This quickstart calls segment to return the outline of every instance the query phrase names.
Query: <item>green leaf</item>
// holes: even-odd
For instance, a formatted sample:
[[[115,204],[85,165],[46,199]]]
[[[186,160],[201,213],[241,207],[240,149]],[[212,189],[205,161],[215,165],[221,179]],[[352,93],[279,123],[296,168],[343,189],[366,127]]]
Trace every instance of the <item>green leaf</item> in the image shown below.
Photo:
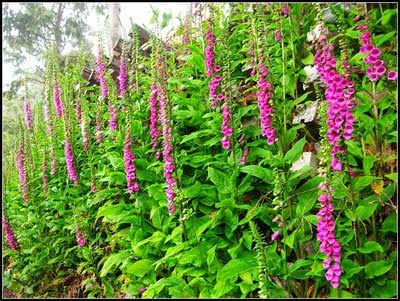
[[[282,242],[289,246],[291,248],[293,248],[295,240],[295,237],[297,233],[297,231],[295,231],[290,234],[291,235],[285,236],[282,240]]]
[[[302,267],[306,266],[310,266],[313,262],[314,261],[303,259],[299,259],[291,266],[290,266],[289,270],[289,274],[290,274]]]
[[[397,296],[398,282],[395,280],[387,280],[387,282],[383,285],[384,286],[375,284],[371,287],[370,292],[372,298],[384,298],[382,299],[392,298]]]
[[[366,206],[362,205],[359,205],[356,209],[355,214],[358,218],[360,220],[364,220],[368,218],[373,215],[378,205],[378,203],[374,203]]]
[[[314,57],[312,53],[310,51],[307,57],[302,59],[302,63],[305,65],[313,65],[314,63]]]
[[[385,232],[390,232],[397,233],[397,216],[396,212],[392,212],[385,220],[380,230],[378,231]]]
[[[209,166],[208,169],[208,175],[210,179],[215,185],[218,190],[222,193],[226,193],[228,194],[232,192],[232,186],[230,181],[227,175],[224,173],[214,168]]]
[[[385,177],[395,182],[399,181],[398,180],[398,173],[396,172],[394,173],[385,174]]]
[[[383,250],[382,246],[378,243],[374,241],[367,241],[363,246],[359,248],[359,252],[366,254],[376,252],[376,251],[383,252]]]
[[[363,167],[365,175],[370,175],[371,173],[371,171],[370,171],[374,164],[376,160],[376,157],[371,155],[367,155],[363,160]]]
[[[388,272],[391,268],[393,264],[393,262],[389,261],[375,261],[368,263],[365,267],[365,272],[368,279],[374,278],[374,277],[383,275]]]
[[[151,267],[153,263],[154,262],[148,259],[142,259],[132,264],[128,265],[126,269],[126,273],[131,274],[132,274],[138,277],[142,277],[150,271],[151,271]]]
[[[314,207],[316,202],[318,198],[318,191],[319,193],[318,185],[323,181],[322,177],[316,176],[309,180],[296,190],[294,194],[298,195],[298,199],[299,201],[297,205],[295,210],[296,216],[304,215],[310,211]]]
[[[100,272],[100,277],[104,277],[108,272],[112,271],[119,266],[126,257],[129,256],[129,251],[127,250],[123,250],[125,251],[120,251],[119,253],[111,254],[109,255],[104,263],[102,268]]]
[[[207,265],[210,267],[215,257],[215,254],[216,246],[213,247],[209,250],[207,252]]]
[[[96,218],[102,217],[102,216],[106,217],[118,215],[126,208],[126,205],[124,204],[118,204],[116,205],[109,205],[100,207],[100,208],[96,216]]]
[[[253,254],[247,254],[243,257],[232,259],[221,269],[217,272],[217,281],[225,282],[229,279],[236,277],[240,274],[256,270],[258,269],[258,262],[256,256]]]
[[[353,189],[358,190],[369,185],[375,180],[379,180],[381,179],[380,177],[368,176],[361,176],[356,178],[353,185]]]
[[[362,32],[357,30],[347,29],[346,31],[346,35],[354,39],[358,39],[361,35]]]
[[[393,31],[388,33],[375,36],[374,39],[376,47],[379,47],[386,42],[392,39],[397,33],[397,31]]]
[[[256,165],[248,165],[246,166],[242,166],[240,169],[241,172],[246,173],[253,176],[260,178],[262,180],[267,183],[272,183],[274,179],[272,170]]]
[[[284,159],[285,162],[291,163],[299,159],[302,153],[306,142],[306,138],[304,137],[303,137],[295,143],[291,149],[285,154]]]

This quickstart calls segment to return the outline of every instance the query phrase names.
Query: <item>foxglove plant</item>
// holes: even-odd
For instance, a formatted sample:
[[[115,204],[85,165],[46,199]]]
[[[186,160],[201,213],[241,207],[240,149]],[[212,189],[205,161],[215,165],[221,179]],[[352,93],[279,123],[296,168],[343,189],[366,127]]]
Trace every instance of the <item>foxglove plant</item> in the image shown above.
[[[115,105],[110,102],[108,104],[108,109],[110,117],[109,122],[110,131],[111,130],[116,130],[118,129],[117,122],[117,109]]]
[[[70,140],[67,138],[65,142],[65,153],[67,172],[68,176],[72,182],[73,180],[75,185],[78,185],[78,175],[75,168],[74,163],[74,158],[71,145]]]
[[[229,149],[230,147],[230,138],[233,134],[233,128],[229,126],[230,114],[228,105],[226,101],[225,101],[221,108],[222,111],[223,119],[221,127],[221,131],[224,135],[224,136],[221,140],[222,147],[225,149]],[[224,97],[225,100],[228,97]]]
[[[75,108],[77,116],[78,122],[78,124],[80,124],[82,119],[82,113],[80,100],[77,100],[75,103]]]
[[[127,76],[126,71],[126,65],[125,63],[124,48],[121,55],[120,66],[120,70],[118,78],[119,82],[119,94],[122,98],[127,91],[126,88],[126,80]]]
[[[335,222],[333,216],[334,208],[332,202],[332,195],[333,189],[326,180],[318,186],[322,193],[318,198],[321,205],[321,209],[317,214],[318,221],[317,226],[317,239],[320,243],[320,251],[327,255],[327,259],[323,261],[323,267],[327,270],[325,274],[326,279],[330,282],[333,287],[338,288],[340,281],[340,276],[342,272],[340,266],[341,252],[341,246],[335,237],[334,231],[335,227]]]
[[[56,169],[56,158],[53,148],[52,151],[50,155],[51,159],[52,157],[51,165],[51,169],[50,173],[53,174],[55,174],[57,170]]]
[[[260,113],[259,115],[261,122],[262,131],[261,132],[262,136],[267,138],[267,144],[272,145],[277,139],[275,136],[275,130],[272,126],[272,120],[271,116],[273,112],[273,107],[269,103],[272,93],[269,89],[272,85],[271,82],[267,81],[266,78],[268,72],[266,68],[262,62],[259,62],[258,65],[259,78],[257,82],[258,91],[257,91],[256,95],[258,99],[257,104],[259,108]]]
[[[169,215],[171,215],[175,212],[176,208],[174,200],[175,198],[175,193],[176,179],[173,175],[174,169],[175,169],[173,161],[172,152],[172,133],[170,125],[171,121],[168,113],[169,109],[168,99],[165,95],[161,85],[157,85],[157,94],[159,95],[160,113],[160,119],[162,127],[163,143],[163,157],[165,162],[164,169],[164,177],[166,181],[166,190],[167,200],[169,204],[168,207]]]
[[[46,157],[44,153],[42,163],[42,177],[43,187],[43,191],[45,194],[45,195],[47,199],[47,195],[48,187],[47,188],[48,179],[46,175],[47,174],[46,161]]]
[[[53,81],[53,96],[57,114],[58,118],[60,118],[63,114],[63,109],[62,102],[60,96],[61,92],[57,81],[55,78]]]
[[[107,87],[105,72],[106,72],[104,63],[102,61],[102,51],[100,47],[98,50],[98,53],[96,61],[96,66],[95,73],[96,71],[96,76],[100,84],[101,88],[101,97],[104,99],[108,94],[108,85]]]
[[[27,203],[29,199],[28,192],[27,177],[26,173],[25,158],[24,150],[23,149],[22,144],[20,144],[18,150],[16,161],[17,168],[19,175],[20,182],[20,186],[22,187],[23,192],[23,196],[25,203]]]
[[[100,115],[101,114],[97,113],[96,118],[96,131],[98,144],[100,144],[102,140],[101,126],[100,119]]]
[[[134,154],[131,149],[132,142],[130,136],[130,131],[128,130],[126,134],[124,145],[124,164],[126,176],[127,185],[129,194],[139,191],[139,186],[136,180],[136,175],[135,158]]]
[[[85,118],[83,118],[80,125],[81,129],[82,136],[83,142],[83,148],[85,152],[88,152],[89,143],[89,139],[88,135],[86,122]]]
[[[84,246],[86,242],[86,240],[82,232],[81,232],[79,227],[77,225],[76,227],[76,241],[77,239],[78,248],[80,248]]]
[[[373,44],[371,38],[371,34],[368,30],[368,25],[364,23],[358,26],[357,29],[363,32],[359,38],[362,45],[360,49],[360,53],[363,54],[367,53],[368,55],[364,60],[369,66],[366,71],[367,75],[372,82],[376,81],[383,76],[387,69],[384,64],[384,61],[379,58],[381,54],[381,50]]]
[[[323,81],[326,85],[325,96],[328,107],[328,114],[327,123],[328,127],[327,134],[328,141],[332,148],[330,152],[332,157],[331,166],[334,171],[342,170],[342,164],[337,155],[344,152],[344,149],[341,145],[341,138],[348,140],[352,139],[354,117],[350,110],[354,107],[353,97],[355,92],[354,85],[349,77],[344,77],[337,72],[336,67],[336,58],[332,56],[333,44],[327,45],[326,40],[328,32],[325,27],[322,34],[318,40],[315,56],[315,66]]]
[[[8,242],[9,247],[13,250],[17,249],[19,246],[19,244],[14,235],[14,232],[7,219],[5,215],[3,214],[2,218],[3,228],[5,234]]]
[[[156,83],[152,83],[150,89],[151,87],[150,100],[150,131],[151,137],[152,149],[155,149],[157,146],[157,140],[161,133],[157,126],[158,122],[158,113],[159,115],[158,109],[157,88],[155,84]]]
[[[29,100],[25,97],[24,101],[24,105],[25,119],[26,125],[28,130],[31,131],[33,127],[32,115],[32,111],[31,109]]]
[[[240,162],[242,165],[245,164],[249,151],[249,149],[244,149],[243,154],[240,160]]]

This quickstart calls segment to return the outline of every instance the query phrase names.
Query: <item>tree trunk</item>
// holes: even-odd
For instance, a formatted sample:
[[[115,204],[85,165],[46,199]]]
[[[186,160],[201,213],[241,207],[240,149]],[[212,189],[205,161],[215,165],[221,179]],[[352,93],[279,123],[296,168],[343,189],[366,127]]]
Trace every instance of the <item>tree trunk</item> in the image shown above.
[[[120,4],[118,3],[108,3],[108,14],[109,24],[108,37],[109,57],[113,57],[113,48],[116,42],[120,37],[121,36],[120,31],[119,17],[120,11]]]
[[[60,55],[62,50],[62,34],[60,29],[63,13],[63,11],[65,7],[65,3],[58,3],[58,7],[56,21],[54,31],[56,46],[56,50],[58,55]]]

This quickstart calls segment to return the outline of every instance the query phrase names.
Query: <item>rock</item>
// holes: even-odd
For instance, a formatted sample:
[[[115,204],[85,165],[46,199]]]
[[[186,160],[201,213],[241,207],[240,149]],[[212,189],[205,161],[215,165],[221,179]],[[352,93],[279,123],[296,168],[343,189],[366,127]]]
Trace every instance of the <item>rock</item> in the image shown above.
[[[314,121],[316,121],[317,111],[318,105],[318,101],[313,101],[308,104],[300,104],[296,106],[296,114],[293,119],[293,124],[301,124],[302,122],[307,123]]]
[[[289,169],[292,171],[297,171],[306,166],[311,166],[313,169],[313,171],[311,175],[314,176],[317,174],[319,165],[318,159],[316,157],[312,152],[304,152],[301,157],[300,159],[293,163],[292,167]]]

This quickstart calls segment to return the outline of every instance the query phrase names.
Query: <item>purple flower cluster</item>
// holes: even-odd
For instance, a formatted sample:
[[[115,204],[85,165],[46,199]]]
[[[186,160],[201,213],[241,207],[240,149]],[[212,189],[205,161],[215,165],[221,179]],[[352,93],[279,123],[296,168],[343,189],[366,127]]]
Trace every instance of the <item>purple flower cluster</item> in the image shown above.
[[[51,125],[51,121],[49,111],[47,105],[45,104],[43,108],[44,112],[44,118],[46,125],[46,129],[48,134],[51,135],[51,129],[52,131]]]
[[[366,71],[367,75],[371,81],[375,81],[379,79],[387,70],[384,64],[384,61],[379,58],[381,54],[381,50],[372,43],[371,38],[371,34],[368,30],[366,24],[362,24],[356,28],[364,32],[360,35],[360,40],[362,44],[360,51],[361,54],[367,53],[368,55],[365,59],[366,64],[370,65]]]
[[[152,146],[152,149],[155,149],[157,146],[157,140],[161,133],[159,129],[157,128],[158,118],[158,109],[157,104],[158,106],[157,92],[157,88],[154,82],[151,86],[150,103],[150,130]]]
[[[170,123],[171,121],[168,112],[168,106],[169,106],[167,97],[165,96],[161,85],[157,85],[157,94],[159,95],[160,113],[160,119],[162,127],[163,141],[163,157],[165,162],[164,169],[164,177],[166,181],[166,191],[168,206],[169,215],[172,215],[176,209],[174,200],[175,198],[175,192],[176,178],[174,178],[173,173],[175,168],[174,166],[172,154],[172,133]]]
[[[27,203],[29,198],[28,195],[28,190],[26,173],[25,162],[25,158],[24,151],[22,147],[22,145],[20,145],[18,151],[17,157],[16,159],[16,163],[19,175],[20,183],[21,186],[23,190],[23,197],[25,201],[25,203]]]
[[[105,96],[106,98],[108,93],[108,88],[106,82],[105,70],[105,66],[103,62],[102,61],[102,52],[100,48],[98,51],[98,55],[96,61],[96,76],[98,79],[100,83],[101,89],[101,96],[104,100]]]
[[[58,118],[60,118],[61,117],[63,113],[63,109],[62,104],[60,97],[61,92],[56,79],[54,79],[53,82],[53,93],[54,101]]]
[[[318,221],[317,226],[317,239],[320,243],[320,251],[326,254],[328,258],[323,261],[323,267],[327,270],[325,276],[326,278],[331,284],[335,288],[339,286],[341,273],[342,273],[339,262],[341,258],[341,245],[336,239],[334,234],[335,224],[333,217],[334,208],[331,201],[333,188],[326,182],[322,182],[319,186],[319,188],[323,193],[318,198],[322,208],[317,214]]]
[[[212,103],[212,107],[214,110],[217,106],[217,101],[223,99],[223,94],[217,94],[218,87],[222,79],[217,73],[221,71],[221,67],[218,65],[214,65],[215,55],[213,51],[213,47],[216,43],[214,35],[211,29],[211,22],[210,24],[210,28],[207,29],[205,38],[208,43],[205,50],[206,74],[207,77],[211,77],[212,75],[216,74],[213,78],[209,83],[209,95]]]
[[[116,130],[118,129],[117,124],[117,109],[115,105],[110,102],[108,104],[108,109],[110,117],[109,121],[109,125],[111,130]]]
[[[283,38],[282,37],[280,30],[275,30],[274,33],[275,37],[275,41],[279,41]]]
[[[243,154],[240,160],[240,162],[242,165],[246,163],[245,162],[249,152],[249,149],[245,149],[243,152]]]
[[[221,107],[223,119],[221,127],[221,131],[224,135],[225,136],[221,139],[222,147],[225,149],[229,149],[230,145],[230,143],[229,136],[230,138],[233,134],[233,130],[232,127],[229,126],[230,115],[229,108],[226,102]],[[226,97],[223,98],[226,99]]]
[[[127,76],[126,71],[125,57],[122,55],[121,54],[120,68],[120,72],[118,77],[119,81],[119,94],[122,98],[127,91],[126,88],[126,80]]]
[[[10,248],[13,250],[17,249],[19,247],[19,243],[18,242],[15,238],[14,236],[14,232],[7,219],[5,215],[3,215],[2,218],[3,228]]]
[[[86,242],[86,238],[85,240],[83,233],[81,232],[79,227],[77,225],[76,228],[76,239],[78,244],[78,248],[84,247],[83,246]]]
[[[340,145],[342,139],[349,140],[352,138],[354,117],[350,110],[354,107],[353,97],[355,93],[354,84],[349,77],[344,77],[337,72],[336,67],[337,62],[335,57],[332,56],[333,44],[326,45],[326,34],[320,37],[318,41],[320,45],[315,54],[315,66],[323,81],[327,86],[325,91],[325,95],[328,106],[328,114],[327,123],[329,127],[327,133],[328,141],[332,148],[330,153],[332,156],[331,166],[334,171],[342,170],[342,164],[336,155],[345,151]]]
[[[29,100],[26,97],[24,100],[24,104],[25,120],[27,127],[28,130],[32,130],[33,126],[32,117],[32,111],[31,109]]]
[[[96,124],[97,140],[99,144],[100,144],[102,140],[101,126],[100,121],[100,116],[98,113],[96,116]]]
[[[289,14],[289,6],[285,3],[281,3],[281,7],[282,13],[285,18],[287,18]]]
[[[275,130],[272,126],[272,122],[271,115],[273,113],[273,109],[269,102],[272,95],[272,91],[268,91],[272,84],[265,79],[268,74],[268,72],[261,61],[258,65],[260,77],[257,83],[258,89],[259,89],[256,94],[258,99],[257,103],[260,111],[260,115],[259,115],[261,122],[262,132],[262,136],[267,138],[267,144],[272,145],[277,139],[275,136]]]
[[[136,180],[136,172],[135,174],[136,168],[134,163],[135,161],[135,157],[131,149],[132,142],[130,137],[130,133],[131,132],[127,131],[124,144],[124,164],[126,176],[128,190],[129,194],[139,191],[139,186]]]
[[[81,126],[81,130],[83,142],[83,147],[85,152],[88,152],[89,143],[88,140],[89,137],[88,136],[87,130],[86,121],[83,119],[80,125]]]
[[[65,144],[65,152],[66,164],[68,176],[74,183],[76,185],[78,185],[78,177],[77,173],[75,169],[74,162],[74,158],[70,141],[68,140],[70,139],[66,139]]]

